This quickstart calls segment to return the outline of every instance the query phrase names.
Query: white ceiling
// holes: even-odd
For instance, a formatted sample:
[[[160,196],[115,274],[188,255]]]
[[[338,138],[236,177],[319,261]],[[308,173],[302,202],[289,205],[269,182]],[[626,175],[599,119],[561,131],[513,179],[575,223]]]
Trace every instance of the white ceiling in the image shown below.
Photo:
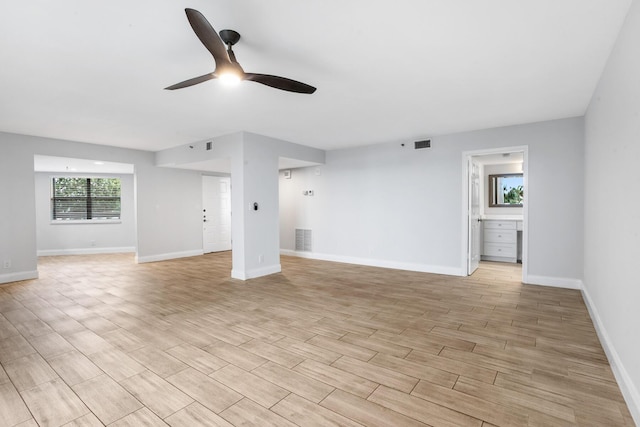
[[[410,141],[447,133],[583,115],[632,0],[347,0],[242,0],[150,0],[93,2],[84,0],[3,1],[0,24],[0,131],[28,134],[155,151],[237,131],[248,131],[324,149],[330,149],[383,142]],[[215,80],[177,91],[164,91],[163,87],[213,71],[213,59],[191,30],[184,13],[185,6],[200,10],[217,30],[233,28],[243,36],[234,50],[245,71],[286,76],[318,87],[314,95],[291,94],[248,81],[228,89]]]

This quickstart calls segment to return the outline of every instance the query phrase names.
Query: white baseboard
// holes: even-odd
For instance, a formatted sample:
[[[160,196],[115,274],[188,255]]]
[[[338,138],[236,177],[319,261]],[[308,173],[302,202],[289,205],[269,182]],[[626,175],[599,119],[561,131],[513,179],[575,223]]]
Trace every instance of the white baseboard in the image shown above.
[[[34,271],[27,271],[11,273],[4,274],[0,274],[0,284],[20,281],[25,280],[37,279],[39,277],[37,269]]]
[[[132,253],[136,252],[135,247],[107,247],[103,248],[95,247],[91,247],[87,248],[64,249],[44,250],[37,250],[37,256],[53,256],[76,255],[105,254],[120,253]]]
[[[365,258],[340,256],[340,255],[323,254],[311,252],[303,252],[284,249],[279,252],[283,255],[295,256],[299,257],[319,260],[336,262],[377,267],[438,274],[458,276],[465,276],[460,268],[413,263],[409,263]]]
[[[539,285],[553,287],[581,290],[583,289],[583,282],[579,279],[563,278],[544,276],[532,275],[528,275],[524,280],[525,284]]]
[[[636,424],[640,426],[640,393],[624,366],[618,354],[600,317],[597,309],[586,288],[587,287],[583,287],[582,292],[583,297],[601,343],[606,354],[615,377],[632,416]]]
[[[260,277],[281,272],[281,264],[274,265],[246,271],[232,270],[231,273],[231,277],[235,279],[246,280]]]
[[[414,263],[410,263],[343,256],[310,252],[304,252],[285,249],[281,249],[280,254],[312,259],[353,264],[421,272],[457,276],[465,276],[467,273],[459,268]],[[528,275],[525,283],[529,284],[580,290],[583,289],[583,282],[579,279],[563,278],[544,276]]]
[[[202,249],[198,250],[184,251],[178,252],[159,254],[146,256],[142,256],[136,255],[136,263],[144,263],[162,261],[186,257],[199,256],[204,254],[203,250]]]

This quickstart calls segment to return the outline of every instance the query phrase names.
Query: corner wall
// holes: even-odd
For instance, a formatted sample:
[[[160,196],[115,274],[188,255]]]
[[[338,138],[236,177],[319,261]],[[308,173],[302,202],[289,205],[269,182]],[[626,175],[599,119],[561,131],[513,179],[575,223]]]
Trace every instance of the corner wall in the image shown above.
[[[640,80],[640,2],[632,2],[629,13],[585,116],[585,201],[584,294],[611,365],[636,423],[640,425],[640,341],[638,329],[640,325],[640,289],[637,265],[640,258],[640,200],[638,196],[640,185]]]

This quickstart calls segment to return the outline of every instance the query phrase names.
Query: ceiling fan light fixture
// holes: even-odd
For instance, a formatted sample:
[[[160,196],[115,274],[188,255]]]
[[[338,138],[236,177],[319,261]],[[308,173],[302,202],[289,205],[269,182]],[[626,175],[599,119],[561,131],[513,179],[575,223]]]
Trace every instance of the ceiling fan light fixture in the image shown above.
[[[232,71],[228,71],[218,75],[218,78],[224,86],[235,86],[239,84],[241,82],[242,78],[238,73]]]
[[[236,59],[232,47],[240,38],[240,34],[233,30],[222,30],[219,35],[203,15],[197,10],[186,8],[185,13],[190,24],[195,33],[207,50],[212,54],[216,67],[214,72],[186,80],[170,86],[164,89],[171,90],[189,87],[216,78],[222,80],[224,85],[234,85],[243,80],[251,81],[282,90],[296,93],[311,94],[315,92],[316,88],[304,83],[283,77],[267,74],[245,73]]]

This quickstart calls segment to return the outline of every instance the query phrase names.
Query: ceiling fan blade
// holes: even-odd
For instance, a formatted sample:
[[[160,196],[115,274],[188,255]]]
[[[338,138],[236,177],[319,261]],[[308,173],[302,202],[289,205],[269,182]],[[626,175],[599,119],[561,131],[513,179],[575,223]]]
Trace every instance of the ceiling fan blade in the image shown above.
[[[205,17],[198,11],[194,9],[186,8],[185,11],[190,24],[196,35],[213,56],[217,66],[218,64],[231,62],[230,61],[225,45],[215,30]]]
[[[216,78],[216,74],[210,73],[198,77],[192,78],[165,88],[165,90],[172,90],[179,89],[195,85]]]
[[[268,86],[287,91],[299,93],[310,94],[315,93],[316,88],[307,84],[290,79],[282,77],[271,75],[251,73],[245,73],[244,79],[263,84]]]

